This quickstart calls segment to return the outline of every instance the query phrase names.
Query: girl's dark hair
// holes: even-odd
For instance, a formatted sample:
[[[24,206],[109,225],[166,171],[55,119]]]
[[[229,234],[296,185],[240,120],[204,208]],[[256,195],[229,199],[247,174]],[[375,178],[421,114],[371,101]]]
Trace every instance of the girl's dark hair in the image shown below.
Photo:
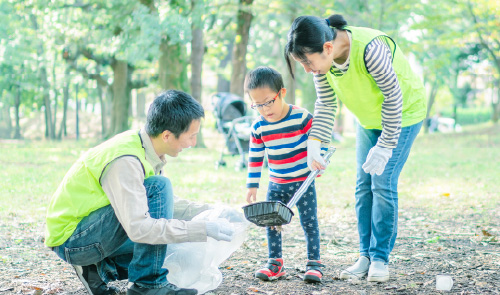
[[[347,24],[342,15],[334,14],[325,19],[314,16],[301,16],[295,19],[288,33],[288,41],[284,50],[284,55],[290,72],[293,78],[294,75],[291,64],[291,54],[297,58],[306,60],[305,54],[318,53],[323,53],[323,43],[334,40],[337,36],[337,30],[342,30]]]
[[[244,86],[245,92],[247,92],[254,89],[259,88],[267,87],[276,92],[279,92],[284,86],[282,76],[279,72],[274,69],[270,67],[264,66],[259,66],[248,73],[245,78]]]
[[[153,137],[160,135],[163,131],[168,130],[177,138],[183,133],[187,131],[194,120],[198,120],[204,117],[204,110],[200,103],[197,101],[190,95],[184,92],[176,90],[167,90],[156,97],[149,108],[145,128],[147,134]]]

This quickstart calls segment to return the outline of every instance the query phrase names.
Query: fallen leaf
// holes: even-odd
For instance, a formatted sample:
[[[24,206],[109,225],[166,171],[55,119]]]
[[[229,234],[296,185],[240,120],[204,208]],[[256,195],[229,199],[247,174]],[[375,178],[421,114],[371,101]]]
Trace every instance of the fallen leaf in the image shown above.
[[[484,236],[488,236],[489,237],[494,235],[491,234],[487,231],[483,229],[482,232]]]
[[[260,292],[258,288],[252,286],[247,288],[249,289],[247,290],[254,292]]]

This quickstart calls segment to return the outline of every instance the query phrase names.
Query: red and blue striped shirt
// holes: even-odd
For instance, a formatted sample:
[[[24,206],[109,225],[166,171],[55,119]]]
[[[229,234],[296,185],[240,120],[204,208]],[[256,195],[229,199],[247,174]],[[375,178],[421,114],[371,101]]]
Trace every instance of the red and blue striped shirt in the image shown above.
[[[288,183],[302,181],[306,179],[310,172],[307,163],[307,140],[312,124],[312,115],[305,109],[296,106],[290,105],[288,114],[281,120],[277,122],[268,122],[261,115],[253,122],[250,143],[247,185],[248,188],[259,187],[259,183],[265,154],[267,152],[269,167],[270,181],[276,183]]]

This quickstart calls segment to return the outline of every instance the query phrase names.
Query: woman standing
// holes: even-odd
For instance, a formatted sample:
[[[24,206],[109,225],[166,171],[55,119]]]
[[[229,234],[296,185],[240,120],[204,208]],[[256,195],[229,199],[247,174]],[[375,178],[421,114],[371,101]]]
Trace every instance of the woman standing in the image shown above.
[[[294,21],[288,35],[288,41],[285,48],[285,58],[292,73],[291,59],[300,63],[306,72],[313,74],[317,97],[312,128],[307,144],[308,150],[308,165],[311,170],[324,169],[324,162],[320,155],[321,142],[330,142],[337,105],[338,97],[358,120],[356,135],[357,178],[355,195],[360,245],[360,257],[356,263],[341,272],[340,278],[345,279],[356,277],[360,278],[368,274],[368,281],[385,282],[389,280],[388,258],[394,246],[397,233],[398,203],[398,178],[407,159],[413,142],[419,131],[426,114],[425,90],[420,79],[412,70],[401,50],[392,39],[383,32],[367,28],[348,26],[342,15],[332,15],[327,19],[311,16],[301,16]]]

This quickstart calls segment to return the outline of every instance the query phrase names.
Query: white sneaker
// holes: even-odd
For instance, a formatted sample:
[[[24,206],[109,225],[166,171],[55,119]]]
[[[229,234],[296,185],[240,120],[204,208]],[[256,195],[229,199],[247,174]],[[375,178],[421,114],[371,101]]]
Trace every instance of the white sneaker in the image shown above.
[[[388,265],[381,261],[373,261],[369,267],[368,276],[367,280],[371,282],[387,282],[389,279],[389,272]]]
[[[368,270],[370,266],[370,261],[368,257],[364,256],[360,256],[356,263],[348,268],[342,271],[340,275],[340,279],[359,279],[365,276],[368,272]]]

